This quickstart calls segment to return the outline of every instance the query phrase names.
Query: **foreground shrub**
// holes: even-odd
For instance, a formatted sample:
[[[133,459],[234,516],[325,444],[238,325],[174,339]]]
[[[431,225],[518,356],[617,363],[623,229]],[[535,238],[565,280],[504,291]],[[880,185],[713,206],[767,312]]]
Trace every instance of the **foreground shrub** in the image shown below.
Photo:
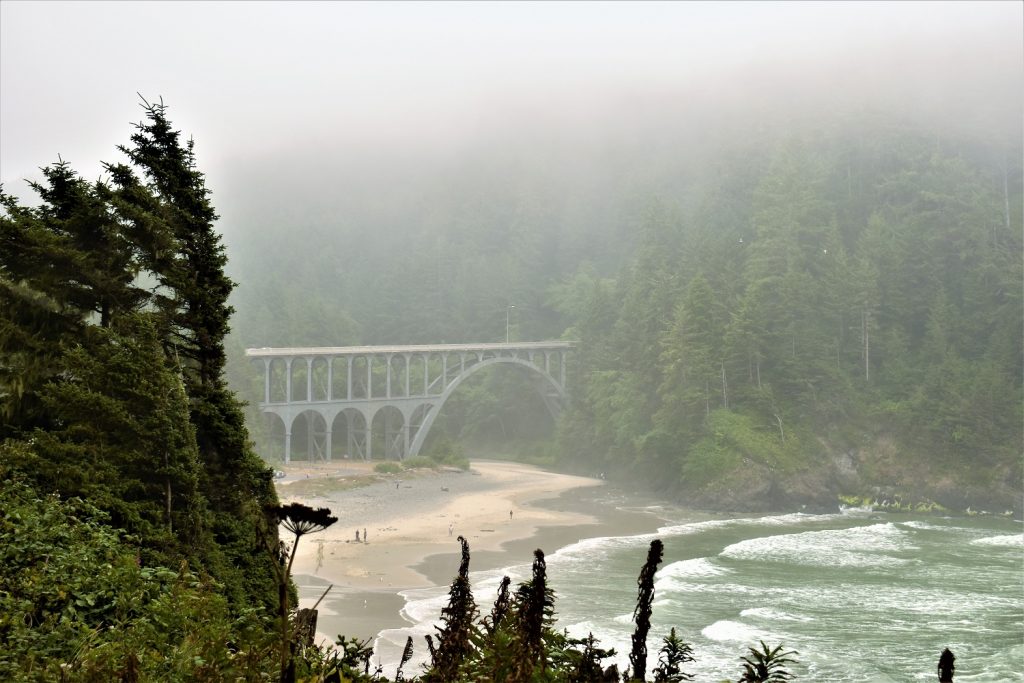
[[[59,681],[168,680],[213,681],[257,678],[274,668],[273,648],[263,615],[253,610],[232,616],[220,587],[207,578],[195,575],[184,564],[178,569],[139,566],[137,550],[117,531],[104,524],[104,513],[86,502],[42,496],[21,481],[0,481],[0,643],[0,681]]]

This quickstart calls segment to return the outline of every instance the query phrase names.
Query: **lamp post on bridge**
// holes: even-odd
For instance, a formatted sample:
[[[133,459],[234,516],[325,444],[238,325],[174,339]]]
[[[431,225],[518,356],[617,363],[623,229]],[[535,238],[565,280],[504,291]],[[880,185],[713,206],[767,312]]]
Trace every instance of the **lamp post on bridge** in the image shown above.
[[[517,307],[514,305],[508,305],[506,308],[506,344],[510,343],[509,342],[509,318],[510,310]]]

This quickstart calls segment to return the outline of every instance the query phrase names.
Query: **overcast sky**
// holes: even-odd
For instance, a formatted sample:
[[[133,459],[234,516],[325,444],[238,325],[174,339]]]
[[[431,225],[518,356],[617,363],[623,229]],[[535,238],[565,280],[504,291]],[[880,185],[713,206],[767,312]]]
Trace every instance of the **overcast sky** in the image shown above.
[[[754,80],[791,79],[829,63],[828,84],[841,88],[862,69],[910,71],[905,88],[940,79],[959,64],[972,63],[983,73],[1021,69],[1022,2],[971,3],[883,2],[476,3],[232,2],[28,2],[0,1],[0,178],[10,192],[21,194],[21,180],[60,155],[89,178],[97,176],[99,160],[119,160],[113,146],[128,141],[130,122],[141,119],[136,92],[168,102],[173,123],[196,138],[200,164],[213,184],[233,167],[295,148],[343,150],[345,143],[458,145],[459,137],[486,129],[492,120],[544,112],[582,118],[629,94],[720,87],[736,73],[757,74]],[[1020,81],[1007,98],[1017,106]],[[861,82],[876,76],[862,72]]]

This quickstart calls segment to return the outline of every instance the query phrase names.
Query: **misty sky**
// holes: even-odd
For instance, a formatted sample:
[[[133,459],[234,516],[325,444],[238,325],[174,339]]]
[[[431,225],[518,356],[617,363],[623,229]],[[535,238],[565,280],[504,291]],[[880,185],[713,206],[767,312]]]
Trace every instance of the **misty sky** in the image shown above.
[[[278,153],[341,154],[346,145],[423,145],[454,149],[467,137],[486,134],[499,122],[558,120],[568,129],[610,110],[629,112],[624,103],[669,93],[754,100],[804,81],[813,89],[883,88],[965,100],[1006,96],[1012,114],[1019,113],[1020,81],[1006,93],[1006,76],[1021,72],[1022,3],[884,2],[470,3],[25,2],[6,0],[0,3],[0,178],[9,192],[23,196],[22,178],[38,177],[37,168],[61,156],[87,177],[97,177],[100,160],[120,160],[114,145],[127,142],[130,122],[142,119],[136,92],[168,102],[173,124],[196,138],[200,165],[214,186],[234,169],[251,163],[271,164]],[[960,82],[945,80],[960,67],[974,70]],[[885,74],[901,74],[886,86]]]

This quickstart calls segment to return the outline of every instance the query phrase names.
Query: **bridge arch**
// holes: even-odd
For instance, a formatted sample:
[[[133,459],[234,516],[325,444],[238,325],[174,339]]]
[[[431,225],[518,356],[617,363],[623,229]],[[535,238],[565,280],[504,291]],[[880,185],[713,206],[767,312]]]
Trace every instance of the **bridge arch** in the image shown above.
[[[399,459],[418,454],[440,410],[462,382],[487,367],[503,364],[519,367],[534,378],[534,385],[550,413],[556,417],[566,396],[566,360],[575,343],[563,341],[540,342],[305,348],[275,348],[247,349],[246,355],[263,366],[265,392],[259,408],[271,418],[269,433],[283,432],[283,460],[290,463],[294,435],[295,450],[311,458],[331,459],[336,455],[366,459],[375,455]],[[272,439],[271,450],[276,453],[278,449]]]
[[[543,392],[543,388],[550,388],[555,394],[560,402],[565,399],[565,389],[549,373],[530,361],[514,357],[502,357],[498,356],[484,359],[465,369],[448,384],[436,402],[425,416],[410,444],[408,451],[409,457],[418,455],[435,420],[447,400],[464,381],[482,369],[499,364],[511,364],[523,367],[542,380],[543,384],[540,390],[542,398],[548,398]],[[557,417],[557,403],[545,400],[546,405],[552,413],[553,417]]]

